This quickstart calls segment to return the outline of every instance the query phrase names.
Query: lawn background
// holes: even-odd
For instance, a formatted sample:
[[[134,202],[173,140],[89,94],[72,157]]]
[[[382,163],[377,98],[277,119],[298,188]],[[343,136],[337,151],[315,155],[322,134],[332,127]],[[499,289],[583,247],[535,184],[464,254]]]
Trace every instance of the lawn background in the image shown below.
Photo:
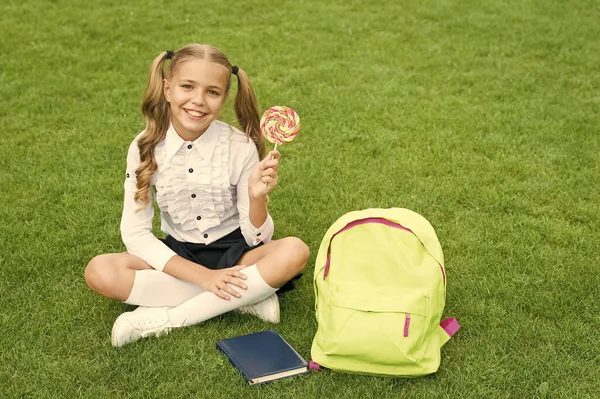
[[[408,1],[156,1],[152,2],[3,0],[0,13],[0,398],[71,398],[78,397],[317,398],[522,398],[545,397],[556,398],[600,398],[599,213],[600,3],[593,1],[450,1],[446,0]],[[85,285],[82,268],[96,254],[123,250],[118,230],[127,146],[144,125],[139,108],[151,60],[163,50],[179,48],[190,41],[215,44],[250,75],[262,110],[274,105],[290,105],[300,114],[304,128],[294,143],[281,147],[280,185],[271,197],[270,210],[276,222],[276,237],[299,235],[310,247],[313,255],[296,291],[281,296],[282,323],[274,327],[308,359],[315,326],[311,277],[318,245],[329,225],[345,212],[371,207],[405,207],[421,213],[434,225],[444,249],[448,277],[446,313],[463,324],[459,333],[442,350],[442,366],[436,375],[409,380],[323,372],[249,388],[214,347],[216,340],[272,327],[253,318],[232,313],[158,339],[148,339],[119,350],[110,346],[111,323],[126,306],[94,295]],[[221,119],[234,122],[234,114],[229,104]]]

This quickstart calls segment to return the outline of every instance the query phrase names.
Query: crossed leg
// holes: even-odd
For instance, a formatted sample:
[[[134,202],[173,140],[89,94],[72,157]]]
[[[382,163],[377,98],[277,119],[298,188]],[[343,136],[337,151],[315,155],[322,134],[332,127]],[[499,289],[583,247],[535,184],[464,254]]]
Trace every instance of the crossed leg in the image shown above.
[[[132,304],[146,306],[164,306],[171,307],[179,305],[204,292],[201,288],[194,284],[174,277],[161,271],[155,270],[139,257],[126,253],[96,255],[88,264],[85,270],[85,278],[89,287],[103,296]],[[278,239],[246,252],[238,262],[239,265],[255,265],[263,280],[271,287],[278,288],[298,274],[305,267],[310,253],[308,247],[300,239],[293,237]]]

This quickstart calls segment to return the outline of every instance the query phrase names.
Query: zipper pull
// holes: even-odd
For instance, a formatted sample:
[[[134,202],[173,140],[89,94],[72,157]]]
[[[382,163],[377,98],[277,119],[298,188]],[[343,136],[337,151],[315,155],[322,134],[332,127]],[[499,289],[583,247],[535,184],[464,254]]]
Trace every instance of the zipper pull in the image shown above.
[[[410,313],[405,313],[404,333],[404,337],[408,337],[409,333],[410,315]]]

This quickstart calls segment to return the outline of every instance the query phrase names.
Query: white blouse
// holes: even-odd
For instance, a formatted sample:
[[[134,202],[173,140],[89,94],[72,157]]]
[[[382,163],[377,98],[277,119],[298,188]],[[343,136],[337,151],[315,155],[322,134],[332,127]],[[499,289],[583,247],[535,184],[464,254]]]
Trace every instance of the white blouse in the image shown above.
[[[158,167],[151,181],[161,216],[161,230],[181,242],[209,244],[234,231],[239,227],[248,245],[271,241],[275,229],[270,214],[264,224],[258,228],[252,225],[249,219],[248,179],[253,168],[259,161],[256,146],[243,132],[221,121],[214,121],[196,141],[184,141],[171,125],[164,138],[155,146],[155,157]],[[139,150],[137,144],[142,131],[133,141],[128,150],[126,176],[124,187],[124,206],[121,223],[121,235],[128,252],[141,258],[156,270],[162,270],[170,258],[177,254],[152,234],[152,223],[154,212],[151,189],[149,193],[151,202],[145,209],[137,211],[140,206],[133,198],[137,190],[135,173],[140,163]]]

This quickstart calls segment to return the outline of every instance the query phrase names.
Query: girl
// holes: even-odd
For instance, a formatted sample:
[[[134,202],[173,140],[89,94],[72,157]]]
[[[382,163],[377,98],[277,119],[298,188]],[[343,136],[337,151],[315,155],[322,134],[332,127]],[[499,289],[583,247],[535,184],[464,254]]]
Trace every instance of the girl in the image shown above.
[[[254,314],[264,320],[276,323],[280,320],[276,290],[295,276],[306,266],[310,250],[300,239],[292,237],[272,241],[274,226],[267,209],[267,195],[277,186],[279,153],[272,150],[265,158],[265,142],[259,130],[259,112],[254,92],[245,72],[232,64],[220,50],[207,45],[189,44],[179,50],[163,52],[153,61],[142,108],[147,128],[135,138],[128,150],[121,232],[127,253],[98,255],[90,261],[85,270],[86,281],[90,288],[104,296],[140,306],[134,311],[123,313],[116,319],[112,331],[112,344],[118,347],[143,337],[168,333],[173,328],[196,324],[234,309]],[[216,119],[229,93],[232,74],[237,76],[238,89],[235,100],[235,110],[242,132]],[[152,201],[153,191],[161,214],[161,229],[168,234],[167,239],[157,239],[152,232],[153,206]],[[171,60],[164,72],[164,63]]]

